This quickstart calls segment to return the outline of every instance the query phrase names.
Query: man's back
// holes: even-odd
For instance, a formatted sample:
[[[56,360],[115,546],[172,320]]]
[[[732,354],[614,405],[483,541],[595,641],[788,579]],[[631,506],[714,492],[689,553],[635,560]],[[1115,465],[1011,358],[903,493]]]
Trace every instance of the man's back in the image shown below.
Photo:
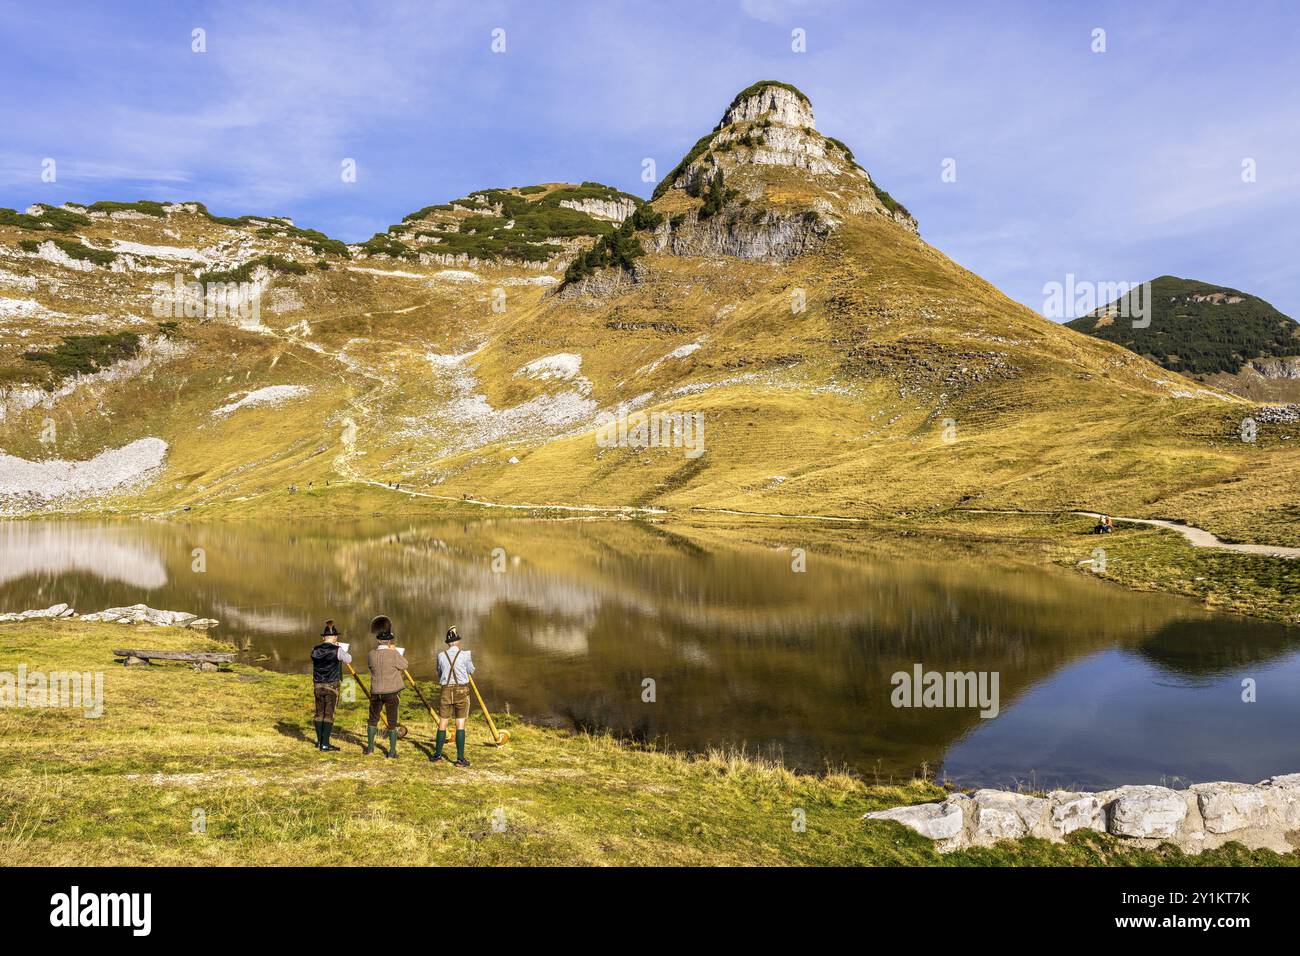
[[[369,652],[367,660],[369,669],[372,675],[372,694],[385,694],[400,691],[404,685],[403,671],[407,670],[407,665],[402,654],[391,644],[382,644]]]
[[[443,685],[452,684],[462,685],[469,683],[469,677],[475,670],[470,651],[457,648],[449,648],[439,653],[437,660],[439,683]]]

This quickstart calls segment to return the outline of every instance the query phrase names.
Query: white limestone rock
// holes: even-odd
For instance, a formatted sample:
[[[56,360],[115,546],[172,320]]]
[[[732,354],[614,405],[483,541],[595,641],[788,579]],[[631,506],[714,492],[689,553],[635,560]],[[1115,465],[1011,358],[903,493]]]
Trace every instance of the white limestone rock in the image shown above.
[[[737,102],[726,111],[722,120],[723,126],[741,122],[748,122],[766,116],[773,122],[789,126],[815,128],[815,121],[810,103],[796,93],[778,86],[770,85],[762,87]]]
[[[1063,837],[1077,830],[1088,829],[1104,832],[1106,827],[1105,816],[1102,803],[1095,794],[1069,791],[1052,791],[1048,797],[1051,807],[1048,823],[1051,837]]]
[[[33,256],[38,258],[75,271],[90,272],[95,270],[95,264],[89,260],[74,258],[50,240],[40,242]]]
[[[1250,827],[1266,826],[1269,821],[1270,799],[1261,788],[1242,783],[1224,782],[1213,782],[1194,785],[1189,789],[1196,795],[1197,802],[1207,833],[1228,833]]]
[[[974,792],[973,799],[973,837],[978,842],[993,842],[1000,839],[1017,838],[1028,835],[1039,826],[1049,805],[1048,800],[1017,793],[987,789]]]
[[[871,812],[864,815],[864,819],[895,821],[932,840],[951,840],[958,837],[962,832],[964,821],[960,803],[950,799],[941,803],[929,803],[895,808],[888,810]]]
[[[44,609],[32,609],[19,612],[0,614],[0,622],[11,622],[38,619],[46,619],[61,618],[75,615],[75,611],[63,602]]]
[[[1261,790],[1270,802],[1275,814],[1281,825],[1288,829],[1300,829],[1300,773],[1273,776],[1260,784]]]
[[[166,627],[186,627],[194,629],[207,629],[220,623],[214,619],[200,618],[196,615],[186,612],[155,609],[143,604],[138,604],[127,607],[110,608],[94,614],[83,615],[80,620],[89,621],[128,624],[139,624],[146,623]]]
[[[1141,838],[1169,838],[1175,835],[1188,813],[1187,802],[1181,794],[1171,789],[1158,786],[1124,786],[1098,795],[1106,804],[1108,831],[1113,835]]]
[[[630,199],[610,199],[587,198],[580,200],[561,200],[559,206],[570,208],[602,220],[621,223],[636,211],[636,203]]]

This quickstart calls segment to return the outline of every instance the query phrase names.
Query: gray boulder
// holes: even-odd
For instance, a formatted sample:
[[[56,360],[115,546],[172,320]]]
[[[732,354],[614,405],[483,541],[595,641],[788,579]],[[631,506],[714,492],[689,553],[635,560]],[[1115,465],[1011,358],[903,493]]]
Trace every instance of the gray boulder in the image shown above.
[[[1050,835],[1062,837],[1079,829],[1090,829],[1104,832],[1106,825],[1102,802],[1095,794],[1079,792],[1061,791],[1054,791],[1049,794],[1051,809],[1049,819]]]
[[[1207,832],[1216,834],[1227,833],[1246,828],[1267,826],[1269,821],[1270,799],[1261,788],[1241,783],[1225,782],[1213,782],[1193,785],[1190,789],[1196,796],[1198,808],[1204,821],[1204,827]]]
[[[1261,789],[1271,803],[1279,821],[1286,829],[1300,829],[1300,773],[1272,777],[1262,783]]]
[[[981,789],[973,795],[974,839],[980,842],[993,842],[1000,839],[1016,838],[1026,836],[1038,826],[1050,804],[1047,800],[1018,793],[986,789]]]
[[[1158,786],[1124,786],[1099,795],[1106,805],[1109,832],[1114,835],[1141,838],[1169,838],[1174,836],[1188,812],[1187,802],[1182,795],[1171,789]]]

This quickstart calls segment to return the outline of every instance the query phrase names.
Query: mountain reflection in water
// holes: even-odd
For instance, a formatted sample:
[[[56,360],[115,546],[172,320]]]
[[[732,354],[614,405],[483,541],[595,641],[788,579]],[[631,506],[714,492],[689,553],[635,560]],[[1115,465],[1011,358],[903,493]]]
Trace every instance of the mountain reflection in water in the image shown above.
[[[1297,769],[1293,733],[1300,724],[1300,630],[1202,611],[1181,598],[1128,592],[1085,575],[982,561],[933,543],[906,548],[875,541],[844,557],[808,545],[808,571],[795,574],[779,527],[763,529],[760,541],[627,521],[375,521],[288,526],[59,522],[0,522],[0,610],[19,610],[66,601],[84,612],[137,602],[219,618],[222,634],[267,667],[304,674],[324,618],[334,618],[363,661],[370,616],[389,614],[417,677],[428,678],[446,626],[456,624],[478,661],[480,686],[495,706],[538,721],[614,732],[690,750],[743,745],[809,771],[844,766],[869,778],[908,777],[924,765],[963,784],[1108,785],[1176,778],[1253,780]],[[999,717],[982,721],[974,708],[894,708],[890,675],[919,663],[928,671],[998,671],[1001,695]],[[1242,677],[1258,681],[1258,703],[1241,702]],[[643,679],[655,680],[655,703],[642,701]],[[195,548],[201,548],[206,571],[193,571]],[[785,540],[808,541],[805,528]]]

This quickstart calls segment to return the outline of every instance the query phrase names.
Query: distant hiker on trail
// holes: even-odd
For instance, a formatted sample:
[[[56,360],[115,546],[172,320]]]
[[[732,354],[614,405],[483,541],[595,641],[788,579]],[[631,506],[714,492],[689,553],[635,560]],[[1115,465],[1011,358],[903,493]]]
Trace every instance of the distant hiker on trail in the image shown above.
[[[437,662],[441,695],[439,705],[439,721],[435,744],[434,761],[444,759],[443,750],[446,740],[446,732],[449,720],[454,717],[456,721],[455,739],[457,754],[455,766],[468,768],[471,764],[465,757],[465,726],[469,711],[469,682],[475,668],[469,651],[460,649],[460,639],[456,627],[451,626],[445,636],[446,649],[438,655]]]
[[[1113,522],[1109,515],[1101,515],[1098,523],[1094,528],[1094,534],[1113,533]]]
[[[337,751],[341,748],[330,744],[335,709],[338,701],[341,678],[341,664],[350,663],[352,659],[346,647],[339,644],[339,633],[332,620],[327,620],[321,634],[323,641],[314,647],[311,652],[315,709],[315,724],[318,749],[322,751]]]
[[[398,716],[400,693],[404,686],[404,673],[408,668],[404,655],[395,647],[391,621],[385,616],[380,615],[371,621],[371,632],[379,643],[368,655],[368,667],[372,676],[369,715],[367,729],[367,745],[364,751],[367,755],[373,753],[378,721],[381,710],[386,714],[389,739],[388,758],[397,758]]]

